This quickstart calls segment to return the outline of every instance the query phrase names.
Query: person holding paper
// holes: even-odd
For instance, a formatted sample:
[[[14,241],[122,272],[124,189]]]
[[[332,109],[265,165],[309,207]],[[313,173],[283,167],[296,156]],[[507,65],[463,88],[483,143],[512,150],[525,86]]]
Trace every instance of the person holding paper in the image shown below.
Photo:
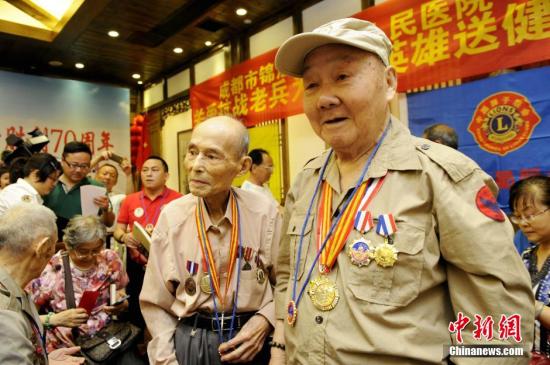
[[[47,329],[46,343],[48,351],[60,348],[74,346],[71,328],[78,327],[81,334],[93,334],[97,332],[110,322],[110,315],[116,315],[126,310],[129,302],[125,301],[116,306],[110,306],[110,285],[115,283],[117,291],[117,298],[125,295],[124,289],[128,283],[129,279],[117,254],[113,251],[105,249],[106,228],[99,218],[94,216],[81,216],[77,215],[70,220],[64,232],[63,239],[70,262],[75,302],[78,308],[67,309],[65,285],[64,267],[62,256],[63,252],[56,253],[51,259],[38,278],[31,281],[27,288],[33,301],[44,315],[39,318]],[[82,300],[83,296],[89,299]]]
[[[268,335],[273,330],[274,318],[273,289],[275,274],[273,263],[277,256],[282,221],[276,202],[262,195],[230,186],[233,179],[247,172],[252,160],[247,156],[248,132],[242,123],[229,117],[214,117],[199,124],[193,131],[185,158],[191,193],[168,204],[162,212],[152,237],[151,250],[140,300],[142,311],[153,338],[148,347],[149,360],[152,365],[198,364],[205,365],[218,365],[223,363],[267,364],[269,356]]]
[[[88,145],[82,142],[74,141],[66,144],[63,151],[62,158],[62,165],[63,173],[54,189],[51,193],[44,197],[44,205],[53,210],[58,218],[57,223],[60,236],[69,220],[76,215],[82,214],[81,195],[81,186],[90,185],[103,186],[100,182],[87,177],[90,167],[92,153]],[[111,209],[107,195],[103,195],[95,198],[93,200],[98,209],[102,222],[107,226],[111,226],[114,220],[114,215]]]
[[[121,205],[113,238],[127,246],[128,252],[126,261],[128,274],[132,278],[127,290],[130,295],[129,317],[131,322],[144,330],[145,324],[139,306],[138,298],[142,287],[144,272],[147,261],[147,252],[133,234],[134,225],[136,221],[147,231],[147,235],[151,235],[163,207],[174,199],[181,197],[180,193],[165,186],[169,175],[167,163],[162,158],[152,155],[145,160],[141,168],[140,174],[143,187],[142,191],[130,194],[125,198]]]

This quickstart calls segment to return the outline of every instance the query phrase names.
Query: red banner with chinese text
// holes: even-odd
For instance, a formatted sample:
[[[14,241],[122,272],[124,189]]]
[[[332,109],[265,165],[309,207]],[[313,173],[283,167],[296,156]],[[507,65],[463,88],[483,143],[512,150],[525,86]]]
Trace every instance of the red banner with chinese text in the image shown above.
[[[200,84],[193,86],[190,91],[190,101],[193,117],[193,126],[207,118],[218,115],[231,115],[242,120],[246,126],[252,126],[261,122],[287,117],[291,115],[303,113],[302,100],[302,89],[301,80],[280,74],[274,67],[274,59],[277,48],[255,58],[246,61]]]
[[[433,0],[428,1],[408,0],[388,0],[353,16],[374,22],[391,38],[393,45],[391,62],[398,72],[398,91],[404,92],[452,80],[478,75],[482,75],[496,70],[543,61],[550,59],[550,0]]]

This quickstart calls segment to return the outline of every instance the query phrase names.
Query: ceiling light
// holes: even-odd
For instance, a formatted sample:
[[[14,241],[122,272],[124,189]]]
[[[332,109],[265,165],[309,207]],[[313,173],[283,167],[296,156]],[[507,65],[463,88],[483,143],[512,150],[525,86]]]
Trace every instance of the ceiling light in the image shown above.
[[[243,22],[246,24],[251,24],[252,22],[252,20],[250,19],[245,19]]]
[[[132,78],[136,79],[140,79],[141,77],[141,75],[137,73],[133,73],[135,74],[132,74]]]
[[[239,8],[236,10],[236,14],[240,16],[243,16],[247,14],[247,10],[243,8]]]
[[[75,66],[77,69],[82,69],[86,66],[82,63],[76,63]]]
[[[141,80],[137,82],[138,85],[142,85],[143,84],[143,80],[142,82]]]
[[[181,47],[177,47],[173,49],[173,51],[174,53],[179,54],[183,53],[183,49]]]
[[[204,44],[207,46],[211,46],[212,44],[212,42],[210,41],[206,41]]]
[[[115,30],[110,30],[108,33],[109,36],[113,38],[115,38],[119,36],[119,32],[118,32]]]
[[[63,65],[64,64],[60,61],[56,60],[52,60],[48,62],[49,65],[55,67],[59,67]]]

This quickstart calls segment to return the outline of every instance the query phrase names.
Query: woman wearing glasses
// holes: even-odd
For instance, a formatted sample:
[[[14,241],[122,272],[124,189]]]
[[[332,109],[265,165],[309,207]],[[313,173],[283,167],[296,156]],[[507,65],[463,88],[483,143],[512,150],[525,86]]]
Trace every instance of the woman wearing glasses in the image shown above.
[[[530,364],[550,364],[550,310],[548,306],[550,302],[550,177],[544,176],[534,176],[517,182],[511,187],[509,200],[512,211],[511,221],[517,225],[534,246],[523,252],[522,257],[531,277],[531,281],[536,300],[536,311],[534,353]]]
[[[113,251],[104,248],[106,231],[105,227],[98,217],[90,216],[75,216],[69,222],[64,232],[63,241],[66,247],[69,258],[75,302],[77,307],[85,291],[97,291],[99,294],[90,312],[83,308],[67,309],[65,287],[63,256],[64,252],[58,252],[53,256],[39,278],[32,281],[27,288],[40,313],[47,313],[41,316],[41,320],[47,330],[47,350],[51,351],[58,348],[74,346],[72,328],[78,327],[80,334],[94,334],[110,322],[110,315],[115,315],[125,310],[129,304],[126,300],[115,306],[110,306],[110,285],[115,283],[117,291],[117,298],[122,297],[128,281],[128,277],[117,254]]]

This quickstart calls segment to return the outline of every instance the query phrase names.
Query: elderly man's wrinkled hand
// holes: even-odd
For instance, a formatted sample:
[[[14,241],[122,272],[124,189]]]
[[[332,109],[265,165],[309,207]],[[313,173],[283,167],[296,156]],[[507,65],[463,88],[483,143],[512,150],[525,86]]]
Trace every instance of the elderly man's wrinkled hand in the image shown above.
[[[286,355],[285,350],[284,350],[277,348],[272,348],[271,351],[271,356],[270,360],[269,365],[286,365]]]
[[[233,339],[220,345],[218,349],[223,362],[238,363],[249,362],[256,356],[263,346],[267,336],[271,332],[272,327],[265,317],[261,315],[255,315],[246,323]]]
[[[63,348],[57,349],[48,354],[49,365],[67,365],[84,364],[85,360],[83,357],[70,356],[77,353],[80,351],[80,347],[71,347],[69,348]]]

